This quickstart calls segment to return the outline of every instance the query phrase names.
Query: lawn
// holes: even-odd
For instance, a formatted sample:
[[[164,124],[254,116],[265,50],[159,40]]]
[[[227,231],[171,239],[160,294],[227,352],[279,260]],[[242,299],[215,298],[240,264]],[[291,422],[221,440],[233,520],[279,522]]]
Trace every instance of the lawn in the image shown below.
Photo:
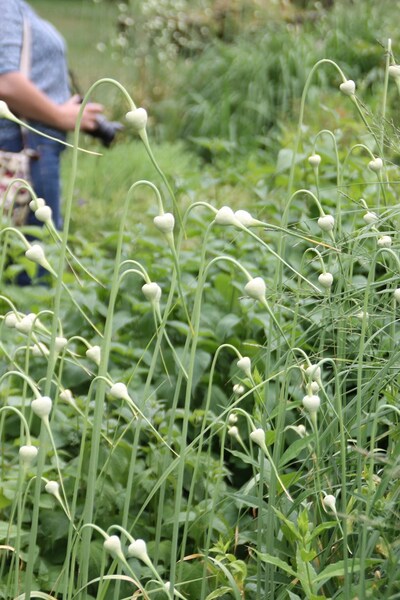
[[[97,78],[113,76],[127,91],[138,108],[130,110],[116,85],[105,83],[94,95],[106,105],[108,117],[125,123],[111,149],[84,135],[82,143],[103,156],[84,155],[68,149],[63,164],[64,229],[59,236],[49,220],[32,241],[4,215],[0,227],[0,430],[2,446],[0,469],[0,599],[117,600],[132,598],[207,600],[349,600],[373,598],[392,600],[400,597],[400,470],[399,329],[398,93],[400,88],[389,14],[399,3],[347,2],[326,3],[234,1],[229,7],[222,2],[52,2],[40,0],[31,3],[65,32],[76,74],[86,90]],[[38,261],[50,272],[47,286],[16,287],[15,275],[24,267],[34,275]],[[115,18],[125,25],[115,33]]]

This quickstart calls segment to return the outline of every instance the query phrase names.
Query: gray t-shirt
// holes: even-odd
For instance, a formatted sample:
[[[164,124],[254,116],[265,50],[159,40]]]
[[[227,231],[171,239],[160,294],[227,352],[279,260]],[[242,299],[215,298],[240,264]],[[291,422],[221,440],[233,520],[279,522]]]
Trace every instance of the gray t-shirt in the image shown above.
[[[20,70],[24,23],[24,19],[29,27],[31,40],[29,78],[36,86],[56,103],[61,104],[68,100],[70,94],[65,42],[62,37],[52,25],[38,16],[32,8],[23,0],[0,0],[0,75]],[[18,130],[15,125],[4,119],[0,119],[0,143],[15,135]]]

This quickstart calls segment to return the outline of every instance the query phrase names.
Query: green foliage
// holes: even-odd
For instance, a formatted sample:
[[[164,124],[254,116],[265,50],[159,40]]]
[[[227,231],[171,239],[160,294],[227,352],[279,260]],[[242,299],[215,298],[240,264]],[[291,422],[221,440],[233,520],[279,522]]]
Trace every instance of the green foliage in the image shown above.
[[[178,136],[193,143],[202,156],[213,159],[219,155],[245,153],[252,147],[271,145],[271,131],[297,114],[297,102],[309,71],[318,60],[325,58],[338,61],[349,79],[362,80],[366,90],[382,84],[381,70],[384,60],[383,47],[392,30],[392,15],[399,3],[387,0],[379,4],[362,0],[353,0],[350,10],[347,1],[337,0],[331,7],[311,2],[304,8],[288,2],[280,11],[276,3],[270,2],[261,6],[249,0],[243,0],[230,3],[188,2],[138,2],[132,1],[120,4],[120,11],[111,46],[119,52],[122,60],[131,64],[141,88],[135,87],[135,94],[145,106],[150,105],[162,138],[174,139]],[[339,80],[319,70],[314,91],[315,101],[329,105],[331,90],[338,86]]]
[[[72,161],[65,164],[64,179],[74,179],[74,192],[66,201],[74,210],[66,251],[51,227],[35,232],[6,230],[7,217],[1,222],[0,299],[0,598],[18,598],[26,591],[34,597],[121,599],[140,593],[146,598],[226,599],[297,598],[395,598],[399,593],[399,359],[399,274],[396,146],[390,121],[393,81],[374,102],[381,107],[379,120],[361,103],[360,96],[348,98],[329,86],[340,81],[340,72],[323,64],[309,86],[299,124],[280,127],[280,153],[251,151],[238,163],[231,148],[249,146],[263,134],[261,122],[242,121],[233,136],[242,105],[249,111],[249,96],[237,96],[220,123],[217,118],[218,88],[198,70],[199,90],[209,98],[216,136],[202,125],[199,146],[214,155],[214,164],[206,167],[180,143],[143,145],[129,140],[130,131],[103,157],[79,155],[76,173]],[[24,254],[26,232],[38,235],[56,275],[43,285],[22,289],[12,284],[17,271],[30,263]],[[234,78],[225,73],[231,99],[238,80],[252,79],[244,61],[235,63],[233,46],[221,45],[221,56],[237,68]],[[32,399],[51,396],[52,406],[48,421],[33,411]],[[163,234],[152,220],[175,211],[175,228]],[[24,444],[40,448],[36,461],[26,465],[18,454]],[[267,59],[268,77],[280,78],[284,70]],[[310,413],[303,398],[318,395],[320,408]],[[319,217],[335,216],[332,230],[317,225]],[[253,52],[245,38],[239,40],[240,58]],[[290,73],[291,94],[298,103],[296,72]],[[158,283],[154,297],[144,294],[143,284]],[[317,153],[322,159],[317,169],[311,166],[307,157]],[[324,287],[319,275],[331,272],[333,285]],[[383,157],[383,169],[371,169],[370,160]],[[148,183],[128,189],[143,178],[154,182],[161,196]],[[30,313],[38,315],[31,327],[21,327]],[[212,54],[203,48],[198,59],[210,63]],[[215,60],[216,77],[224,77],[224,65]],[[100,346],[99,362],[87,350]],[[283,104],[285,96],[270,97],[271,104]],[[331,97],[322,108],[315,98]],[[155,126],[150,120],[148,131],[150,140]]]

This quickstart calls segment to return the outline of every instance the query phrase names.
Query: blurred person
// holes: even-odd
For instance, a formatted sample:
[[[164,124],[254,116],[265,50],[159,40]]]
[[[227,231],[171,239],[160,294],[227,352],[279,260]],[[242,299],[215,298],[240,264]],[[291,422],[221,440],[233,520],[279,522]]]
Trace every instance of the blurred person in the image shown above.
[[[69,82],[65,43],[59,32],[48,22],[43,20],[25,0],[0,0],[0,100],[4,100],[12,112],[35,128],[60,140],[65,140],[66,132],[74,130],[80,107],[80,96],[71,96]],[[61,228],[60,197],[60,155],[65,146],[26,130],[22,131],[18,125],[7,120],[0,118],[0,149],[8,151],[18,152],[24,147],[33,151],[34,158],[30,160],[31,179],[35,193],[51,207],[54,223],[57,228]],[[102,111],[102,105],[95,103],[88,103],[84,109],[81,128],[89,133],[97,128],[97,119]],[[27,53],[30,63],[26,73],[21,71],[21,56],[23,44],[28,44]],[[29,224],[40,224],[30,211]]]

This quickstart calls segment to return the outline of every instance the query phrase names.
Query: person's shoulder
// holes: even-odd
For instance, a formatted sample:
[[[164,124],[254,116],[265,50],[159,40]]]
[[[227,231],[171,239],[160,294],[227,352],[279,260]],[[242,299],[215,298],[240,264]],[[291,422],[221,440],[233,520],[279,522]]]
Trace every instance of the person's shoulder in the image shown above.
[[[9,42],[13,36],[16,37],[20,35],[23,23],[24,13],[19,0],[0,0],[0,44],[2,45],[8,41]]]
[[[19,0],[0,0],[0,11],[3,19],[4,15],[10,14],[14,14],[14,15],[22,13],[24,9],[23,5],[24,3]]]

